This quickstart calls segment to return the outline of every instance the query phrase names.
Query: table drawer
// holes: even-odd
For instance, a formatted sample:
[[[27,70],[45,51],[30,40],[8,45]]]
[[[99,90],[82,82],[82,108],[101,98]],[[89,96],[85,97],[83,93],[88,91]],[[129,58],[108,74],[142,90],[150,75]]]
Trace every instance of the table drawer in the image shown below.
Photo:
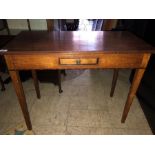
[[[60,61],[60,65],[97,65],[98,63],[98,58],[60,58],[59,63]]]

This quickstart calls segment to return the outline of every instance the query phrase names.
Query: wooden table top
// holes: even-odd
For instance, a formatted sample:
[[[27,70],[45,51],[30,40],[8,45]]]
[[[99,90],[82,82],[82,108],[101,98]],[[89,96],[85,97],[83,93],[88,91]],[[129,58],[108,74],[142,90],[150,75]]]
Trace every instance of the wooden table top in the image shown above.
[[[49,52],[92,52],[113,53],[127,53],[131,52],[138,53],[147,53],[147,52],[151,53],[155,53],[155,48],[150,45],[141,39],[132,34],[132,33],[124,31],[89,31],[91,32],[85,31],[55,31],[51,32],[43,31],[23,31],[10,42],[3,48],[8,50],[9,51],[5,53],[14,54],[18,53],[22,54],[26,52],[28,53]]]

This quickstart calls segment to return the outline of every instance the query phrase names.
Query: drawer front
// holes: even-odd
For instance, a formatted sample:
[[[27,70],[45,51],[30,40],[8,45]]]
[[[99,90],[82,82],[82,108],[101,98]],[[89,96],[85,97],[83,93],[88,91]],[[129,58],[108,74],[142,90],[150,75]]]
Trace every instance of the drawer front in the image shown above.
[[[59,63],[60,61],[60,65],[97,65],[98,63],[98,58],[60,58]]]

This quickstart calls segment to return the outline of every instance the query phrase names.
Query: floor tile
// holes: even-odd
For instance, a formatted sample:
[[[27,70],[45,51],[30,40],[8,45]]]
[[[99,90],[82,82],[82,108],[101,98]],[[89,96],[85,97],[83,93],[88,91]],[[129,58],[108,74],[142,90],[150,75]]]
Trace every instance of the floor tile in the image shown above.
[[[69,113],[67,125],[69,126],[73,126],[88,127],[100,127],[102,126],[107,127],[111,126],[111,122],[109,121],[109,117],[107,112],[103,111],[91,110],[70,110]]]
[[[47,125],[41,126],[43,125],[34,125],[33,128],[34,133],[37,135],[64,135],[66,132],[66,126],[59,126]]]
[[[90,98],[89,96],[88,109],[89,110],[99,110],[108,111],[108,105],[107,100],[105,97],[104,99],[97,97],[97,95],[94,96]]]
[[[89,127],[89,115],[88,110],[70,110],[68,115],[68,119],[67,126],[78,126]]]
[[[89,135],[90,133],[90,128],[89,127],[85,127],[71,126],[67,126],[67,129],[66,134],[69,135]]]
[[[54,126],[63,126],[67,125],[67,115],[68,117],[67,112],[63,111],[64,110],[60,111],[61,110],[57,111],[51,111],[50,116],[50,124]]]
[[[17,122],[23,121],[23,117],[22,112],[20,108],[20,107],[17,102],[14,102],[10,103],[8,102],[6,103],[2,105],[1,104],[0,113],[0,122],[5,123],[19,123]]]
[[[32,107],[30,114],[31,120],[33,124],[39,124],[37,123],[44,124],[50,124],[51,122],[51,117],[50,119],[51,111],[51,104],[50,104],[51,102],[47,96],[44,96],[46,97],[42,97],[41,99],[35,101],[34,105]]]
[[[139,129],[126,129],[124,132],[125,135],[152,135],[152,134],[151,130]]]
[[[113,132],[112,128],[90,128],[90,135],[112,135],[113,134],[112,130]]]
[[[74,96],[70,97],[70,100],[69,109],[76,110],[87,110],[88,109],[88,105],[90,101],[88,97],[86,96],[82,96],[76,95],[78,96]]]
[[[69,107],[70,99],[72,97],[62,94],[56,94],[53,99],[51,103],[51,110],[54,111],[61,111],[65,112],[68,111]]]

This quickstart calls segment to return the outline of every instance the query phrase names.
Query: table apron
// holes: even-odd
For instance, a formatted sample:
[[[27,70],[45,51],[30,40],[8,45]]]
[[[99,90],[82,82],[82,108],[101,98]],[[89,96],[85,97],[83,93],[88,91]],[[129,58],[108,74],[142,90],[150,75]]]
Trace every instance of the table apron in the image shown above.
[[[13,55],[6,54],[5,57],[6,62],[9,70],[17,70],[42,69],[85,69],[106,68],[146,68],[147,63],[149,59],[150,55],[149,53],[141,54],[136,53],[130,54],[109,54],[104,53],[100,54],[94,53],[84,53],[86,54],[80,53],[49,53],[45,54],[11,54]]]

